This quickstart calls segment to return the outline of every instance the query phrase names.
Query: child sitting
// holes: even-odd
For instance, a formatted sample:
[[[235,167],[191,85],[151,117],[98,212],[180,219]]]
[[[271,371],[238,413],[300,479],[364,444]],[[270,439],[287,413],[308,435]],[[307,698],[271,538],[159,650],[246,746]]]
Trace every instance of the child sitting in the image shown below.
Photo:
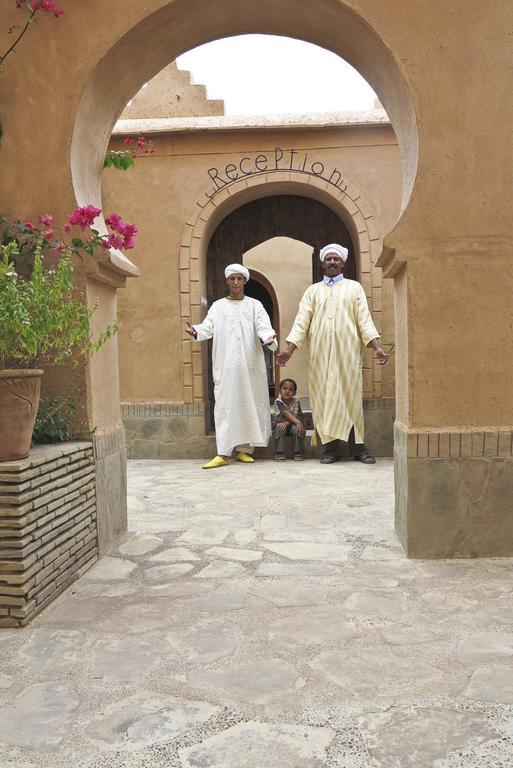
[[[288,434],[294,438],[294,460],[299,461],[304,460],[304,445],[305,429],[300,402],[295,396],[297,391],[297,383],[291,379],[283,379],[279,385],[279,396],[275,401],[276,412],[273,418],[274,461],[285,461],[284,439]]]

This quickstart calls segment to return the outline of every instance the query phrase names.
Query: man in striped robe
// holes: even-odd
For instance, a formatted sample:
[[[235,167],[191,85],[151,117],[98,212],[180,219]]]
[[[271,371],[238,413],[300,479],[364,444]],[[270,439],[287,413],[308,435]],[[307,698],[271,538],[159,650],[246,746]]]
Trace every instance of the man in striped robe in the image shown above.
[[[276,356],[280,365],[285,366],[293,353],[308,338],[309,346],[310,399],[314,426],[323,446],[321,463],[330,464],[340,459],[340,441],[349,442],[349,448],[355,459],[367,464],[376,463],[364,444],[362,361],[364,345],[373,348],[381,365],[387,362],[388,356],[379,341],[379,335],[371,318],[364,290],[360,283],[343,277],[344,266],[349,251],[339,244],[329,244],[319,252],[325,274],[323,281],[311,285],[303,295],[292,329],[287,338],[288,348]]]

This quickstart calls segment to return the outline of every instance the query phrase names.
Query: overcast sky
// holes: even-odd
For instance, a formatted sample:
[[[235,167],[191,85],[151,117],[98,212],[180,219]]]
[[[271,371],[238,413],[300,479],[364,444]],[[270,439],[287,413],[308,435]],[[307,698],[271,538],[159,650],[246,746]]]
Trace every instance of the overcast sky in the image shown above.
[[[276,113],[300,113],[326,111],[368,110],[373,108],[376,96],[364,79],[346,62],[334,54],[312,44],[283,37],[260,35],[246,35],[216,41],[194,49],[177,59],[178,67],[192,71],[194,82],[206,85],[209,99],[224,99],[226,115],[250,115]]]

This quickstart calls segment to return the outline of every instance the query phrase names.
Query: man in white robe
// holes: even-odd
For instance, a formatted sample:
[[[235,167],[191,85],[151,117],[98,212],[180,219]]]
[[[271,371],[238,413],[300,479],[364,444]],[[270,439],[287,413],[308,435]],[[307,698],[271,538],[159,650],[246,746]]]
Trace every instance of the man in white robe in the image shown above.
[[[369,464],[375,462],[364,444],[362,361],[364,346],[373,347],[381,365],[387,361],[388,355],[379,342],[379,335],[372,320],[363,288],[358,282],[345,278],[343,272],[348,250],[339,244],[329,244],[319,252],[325,275],[323,281],[311,285],[303,295],[293,327],[287,338],[288,348],[277,356],[280,365],[284,365],[308,337],[309,349],[310,396],[314,426],[323,446],[322,464],[330,464],[340,459],[340,441],[349,442],[349,448],[355,459]]]
[[[262,343],[274,351],[277,347],[276,334],[271,325],[271,320],[260,301],[244,295],[244,285],[250,278],[249,270],[239,264],[230,264],[224,271],[230,295],[213,303],[203,322],[195,325],[187,324],[187,332],[194,340],[201,341],[213,338],[212,360],[215,402],[214,415],[218,455],[203,467],[209,469],[227,465],[234,449],[238,460],[249,464],[254,461],[252,454],[256,446],[267,447],[271,433],[270,406],[265,358]]]

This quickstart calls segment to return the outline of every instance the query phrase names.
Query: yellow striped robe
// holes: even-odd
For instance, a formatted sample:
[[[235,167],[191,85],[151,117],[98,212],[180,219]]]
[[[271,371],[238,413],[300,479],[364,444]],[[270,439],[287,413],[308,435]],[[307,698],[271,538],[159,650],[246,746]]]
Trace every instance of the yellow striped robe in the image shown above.
[[[344,278],[330,287],[323,282],[313,284],[304,293],[292,328],[286,340],[299,348],[307,337],[309,345],[310,400],[314,425],[323,444],[336,439],[347,441],[351,429],[354,424],[356,443],[364,442],[362,363],[363,349],[370,341],[379,337],[369,311],[364,290],[358,282]]]

